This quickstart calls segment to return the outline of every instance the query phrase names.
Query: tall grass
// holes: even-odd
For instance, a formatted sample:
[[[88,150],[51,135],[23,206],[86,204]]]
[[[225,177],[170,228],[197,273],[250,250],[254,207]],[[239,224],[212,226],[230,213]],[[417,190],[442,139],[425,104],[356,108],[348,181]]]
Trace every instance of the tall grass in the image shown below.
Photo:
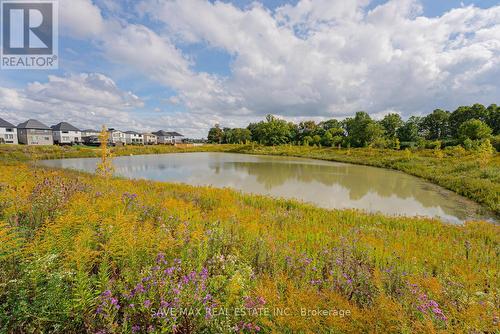
[[[452,333],[493,332],[498,330],[500,302],[499,295],[500,228],[496,225],[478,222],[457,226],[443,224],[437,220],[370,215],[351,210],[325,210],[291,201],[244,195],[230,190],[98,177],[78,172],[41,168],[12,160],[0,164],[0,332],[11,333],[257,333],[420,333],[441,332]],[[334,151],[275,148],[274,153],[322,158],[332,157]],[[251,149],[238,147],[237,151],[269,154],[273,149]],[[348,162],[353,154],[370,154],[354,151],[337,153]],[[393,165],[406,168],[400,157],[393,156]],[[414,159],[425,165],[434,159],[422,156]],[[10,157],[26,154],[12,151]],[[380,160],[392,160],[384,155]]]

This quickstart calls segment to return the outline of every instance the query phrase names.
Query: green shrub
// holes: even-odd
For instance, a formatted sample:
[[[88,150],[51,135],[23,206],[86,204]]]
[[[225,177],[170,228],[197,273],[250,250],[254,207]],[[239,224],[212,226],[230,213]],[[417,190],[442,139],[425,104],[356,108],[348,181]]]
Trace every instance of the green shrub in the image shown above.
[[[442,146],[442,142],[439,140],[435,140],[437,141],[427,141],[425,147],[425,148],[430,149],[440,149]]]
[[[500,135],[496,135],[491,138],[491,143],[498,153],[499,151],[500,153]]]
[[[403,150],[408,148],[409,149],[413,149],[417,147],[418,143],[416,142],[401,142],[400,145],[400,149]]]
[[[461,124],[458,130],[459,139],[464,140],[469,139],[476,140],[480,140],[485,139],[490,137],[492,133],[492,129],[485,123],[479,120],[475,119],[471,119]]]

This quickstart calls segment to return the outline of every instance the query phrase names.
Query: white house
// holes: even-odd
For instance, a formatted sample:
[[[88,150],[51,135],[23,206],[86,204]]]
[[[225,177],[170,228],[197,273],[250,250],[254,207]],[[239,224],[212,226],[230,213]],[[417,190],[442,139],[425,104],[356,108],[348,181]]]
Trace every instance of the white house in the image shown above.
[[[18,140],[17,129],[14,125],[0,118],[0,144],[18,144]]]
[[[109,136],[109,141],[114,145],[124,145],[126,144],[125,133],[121,131],[111,128],[109,130],[108,128]]]
[[[158,144],[158,140],[157,136],[151,133],[143,133],[143,138],[145,146],[146,145],[154,145]]]
[[[125,138],[126,144],[135,145],[143,145],[144,143],[144,138],[142,134],[134,131],[126,131],[125,134]]]
[[[80,130],[72,125],[66,122],[62,122],[58,124],[51,126],[53,135],[54,143],[61,145],[69,145],[80,144],[82,141],[82,134]]]
[[[173,145],[182,143],[182,139],[184,136],[176,132],[168,132],[162,130],[152,133],[157,136],[157,143],[160,144],[168,144]]]

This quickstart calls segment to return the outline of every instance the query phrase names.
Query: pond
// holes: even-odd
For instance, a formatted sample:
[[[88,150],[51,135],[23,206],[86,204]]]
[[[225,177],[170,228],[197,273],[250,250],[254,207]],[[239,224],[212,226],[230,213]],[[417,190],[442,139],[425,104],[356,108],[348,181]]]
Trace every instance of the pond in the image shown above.
[[[493,215],[485,213],[481,206],[465,198],[426,181],[400,172],[372,167],[299,158],[263,156],[223,153],[180,153],[176,154],[146,155],[121,157],[114,158],[115,174],[122,177],[181,183],[195,185],[232,188],[243,192],[295,199],[311,203],[320,207],[332,209],[344,209],[349,208],[392,215],[436,217],[451,223],[461,223],[467,220],[485,219],[494,221]],[[75,169],[94,173],[98,159],[86,158],[76,159],[49,160],[41,162],[44,166]]]

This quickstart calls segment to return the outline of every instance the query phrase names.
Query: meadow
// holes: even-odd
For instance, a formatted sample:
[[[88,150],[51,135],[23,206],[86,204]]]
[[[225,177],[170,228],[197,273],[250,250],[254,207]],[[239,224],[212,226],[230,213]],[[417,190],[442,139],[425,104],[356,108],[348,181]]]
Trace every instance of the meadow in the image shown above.
[[[63,157],[99,156],[99,150],[90,148],[33,148],[0,146],[0,333],[388,333],[463,333],[499,331],[500,287],[500,226],[484,222],[471,222],[458,226],[443,224],[439,220],[371,215],[351,210],[326,210],[292,201],[245,195],[229,190],[102,177],[66,170],[54,170],[36,166],[36,160]],[[248,145],[244,146],[207,146],[199,148],[139,147],[113,148],[113,155],[119,155],[214,150],[246,153],[302,156],[375,165],[397,169],[426,178],[477,199],[498,212],[498,156],[485,157],[452,151],[386,152],[373,149],[345,150],[292,147],[266,148]]]

